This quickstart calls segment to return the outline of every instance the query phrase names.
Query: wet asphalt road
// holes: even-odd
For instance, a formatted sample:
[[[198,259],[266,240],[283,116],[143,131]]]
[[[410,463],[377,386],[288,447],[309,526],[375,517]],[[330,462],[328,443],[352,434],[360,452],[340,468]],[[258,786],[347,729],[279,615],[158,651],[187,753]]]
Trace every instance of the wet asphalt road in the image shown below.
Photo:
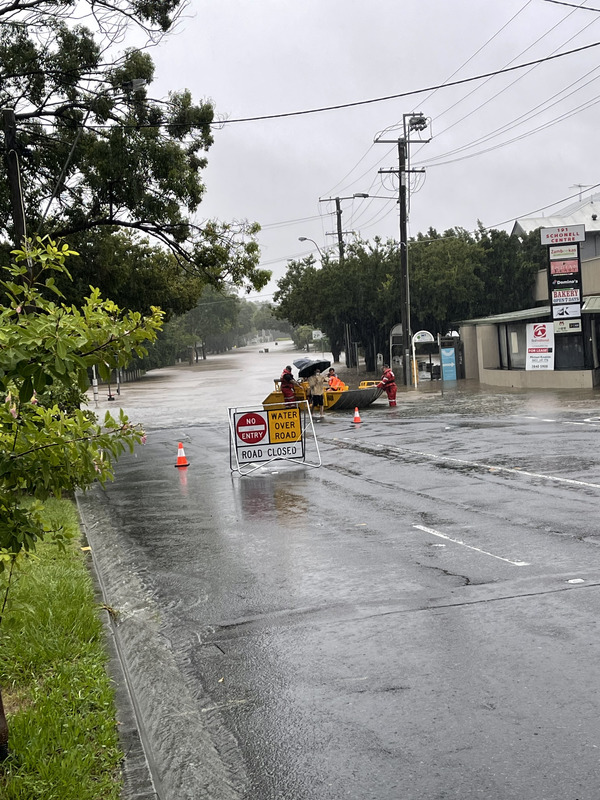
[[[398,409],[390,411],[384,398],[361,412],[361,426],[352,424],[353,413],[330,414],[316,428],[323,464],[318,470],[278,462],[244,479],[230,473],[226,406],[259,405],[288,359],[278,353],[239,352],[190,369],[183,367],[151,374],[140,384],[123,386],[119,403],[148,429],[148,444],[118,462],[115,483],[84,496],[81,507],[109,603],[121,613],[117,630],[160,800],[250,798],[260,800],[388,800],[490,798],[505,800],[597,800],[600,796],[599,686],[600,534],[598,530],[600,399],[595,393],[528,393],[431,384],[400,393]],[[183,441],[190,468],[174,469],[178,441]]]

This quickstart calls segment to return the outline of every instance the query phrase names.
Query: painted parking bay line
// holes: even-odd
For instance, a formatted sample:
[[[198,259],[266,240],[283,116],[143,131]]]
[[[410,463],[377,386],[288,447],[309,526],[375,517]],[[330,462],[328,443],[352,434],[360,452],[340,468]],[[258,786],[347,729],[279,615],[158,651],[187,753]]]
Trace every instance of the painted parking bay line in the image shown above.
[[[434,529],[420,525],[413,525],[413,527],[422,531],[472,550],[508,563],[515,566],[530,566],[529,562],[521,561],[516,561],[493,554],[481,549],[467,544],[461,540],[455,539]]]

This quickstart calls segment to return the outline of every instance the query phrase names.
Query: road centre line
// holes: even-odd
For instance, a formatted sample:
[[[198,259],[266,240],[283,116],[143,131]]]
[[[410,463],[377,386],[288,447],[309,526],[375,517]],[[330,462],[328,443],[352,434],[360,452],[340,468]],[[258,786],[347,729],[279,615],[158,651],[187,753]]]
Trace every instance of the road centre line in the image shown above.
[[[593,427],[599,427],[597,423],[599,418],[587,418],[582,421],[578,421],[558,419],[541,418],[539,417],[528,415],[522,415],[514,414],[513,417],[520,419],[526,419],[540,422],[555,423],[567,425],[577,425],[581,426],[586,425]]]
[[[515,566],[529,566],[530,562],[520,561],[516,561],[495,555],[476,547],[469,545],[462,541],[454,538],[428,527],[420,525],[413,525],[413,527],[422,531],[451,542],[462,546],[488,556],[498,559]]]
[[[392,448],[401,452],[405,452],[430,458],[489,470],[504,472],[531,477],[544,479],[566,484],[586,487],[600,489],[600,484],[559,477],[555,476],[531,472],[518,468],[510,468],[502,466],[497,466],[445,456],[419,451],[411,450],[407,448]]]

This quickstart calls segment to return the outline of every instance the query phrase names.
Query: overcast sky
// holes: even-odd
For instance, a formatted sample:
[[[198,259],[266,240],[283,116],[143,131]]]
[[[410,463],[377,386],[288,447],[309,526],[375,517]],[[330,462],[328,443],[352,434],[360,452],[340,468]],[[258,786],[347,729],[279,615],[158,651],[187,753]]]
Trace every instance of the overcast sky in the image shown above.
[[[336,110],[272,120],[232,123],[216,128],[205,177],[207,188],[201,216],[232,220],[248,219],[260,223],[261,264],[273,271],[273,280],[261,295],[269,300],[289,260],[316,252],[312,242],[298,242],[301,235],[315,240],[321,249],[336,246],[334,204],[319,199],[342,196],[344,231],[356,231],[363,239],[398,237],[397,178],[377,170],[398,168],[396,145],[373,143],[376,136],[394,140],[401,134],[403,115],[420,111],[431,120],[431,142],[410,145],[412,168],[426,167],[426,174],[413,176],[408,234],[458,226],[472,231],[480,219],[484,226],[510,228],[517,217],[556,211],[583,186],[599,183],[600,47],[486,79],[417,94],[417,90],[500,70],[600,41],[600,0],[585,0],[582,9],[540,0],[226,0],[192,0],[179,28],[152,51],[157,75],[150,94],[164,97],[169,90],[189,88],[195,99],[211,98],[220,118],[229,120],[309,110],[412,92],[410,96]],[[353,194],[366,192],[395,199],[351,199]]]

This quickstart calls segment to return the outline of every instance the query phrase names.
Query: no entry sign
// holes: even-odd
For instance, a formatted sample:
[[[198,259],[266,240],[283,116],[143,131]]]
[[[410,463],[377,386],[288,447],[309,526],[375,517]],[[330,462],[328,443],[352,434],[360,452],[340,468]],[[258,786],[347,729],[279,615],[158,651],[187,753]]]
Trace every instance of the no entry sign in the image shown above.
[[[239,442],[246,445],[259,443],[263,440],[267,433],[267,424],[266,413],[254,412],[242,414],[237,420],[236,425],[236,434]]]

